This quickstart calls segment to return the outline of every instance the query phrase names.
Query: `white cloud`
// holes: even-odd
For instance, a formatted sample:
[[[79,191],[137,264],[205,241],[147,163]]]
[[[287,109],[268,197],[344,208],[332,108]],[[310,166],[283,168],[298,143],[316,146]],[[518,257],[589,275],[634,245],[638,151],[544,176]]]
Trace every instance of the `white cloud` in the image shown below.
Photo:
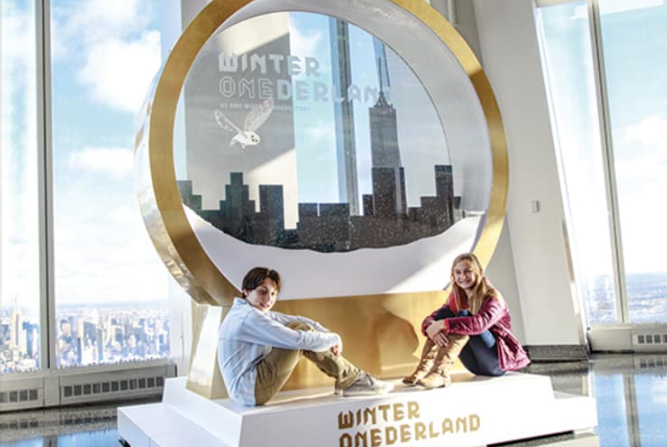
[[[332,141],[335,139],[334,130],[332,124],[321,120],[318,120],[317,124],[308,128],[306,131],[308,138],[311,142],[311,146],[321,141]]]
[[[105,195],[103,200],[92,200],[77,189],[60,197],[55,223],[57,303],[61,304],[90,303],[93,298],[96,302],[137,303],[148,300],[167,298],[169,278],[168,271],[158,257],[136,205],[136,200],[130,193]]]
[[[166,268],[159,259],[143,225],[135,218],[132,222],[114,223],[100,221],[96,232],[87,224],[79,225],[75,238],[59,246],[56,274],[58,291],[57,295],[59,303],[83,303],[90,302],[92,297],[98,302],[129,302],[138,303],[146,300],[163,299],[167,297],[168,275]]]
[[[5,304],[16,299],[23,305],[35,309],[38,304],[38,271],[34,268],[38,262],[37,238],[38,230],[37,210],[30,205],[37,197],[37,184],[32,181],[37,175],[36,147],[35,110],[35,59],[31,49],[35,48],[34,18],[27,5],[11,5],[5,8],[3,3],[0,36],[2,43],[2,59],[0,63],[0,146],[0,178],[2,182],[0,190],[0,262],[3,272],[0,279],[0,300],[5,299]]]
[[[158,31],[147,28],[152,15],[148,3],[140,0],[87,0],[61,7],[54,8],[52,26],[52,55],[54,63],[69,64],[76,70],[77,80],[90,90],[90,96],[111,108],[132,113],[137,113],[146,94],[151,81],[161,64],[160,35]]]
[[[645,119],[637,125],[628,127],[625,132],[625,139],[629,142],[638,142],[642,144],[667,144],[667,117],[656,115],[652,115]]]
[[[573,12],[571,16],[570,17],[571,20],[586,19],[588,18],[588,9],[587,5],[580,5],[575,7]]]
[[[54,22],[58,31],[58,36],[65,39],[68,47],[76,49],[94,42],[114,37],[121,39],[127,38],[135,33],[137,29],[144,29],[150,18],[150,10],[146,9],[147,3],[140,0],[86,0],[73,3],[63,7],[56,7],[53,12]]]
[[[68,165],[70,169],[84,170],[88,173],[96,173],[105,174],[116,179],[121,179],[132,175],[133,171],[133,151],[125,148],[109,148],[87,147],[80,151],[73,152],[68,159]]]
[[[323,32],[319,30],[310,32],[302,32],[297,28],[292,27],[290,30],[290,45],[292,54],[303,56],[311,56],[317,54],[317,48],[323,37]]]
[[[323,39],[324,35],[323,31],[319,30],[313,31],[301,31],[298,27],[292,26],[290,29],[290,51],[292,55],[296,55],[303,58],[308,57],[315,57],[319,63],[318,72],[320,76],[331,72],[331,68],[330,63],[327,58],[323,56],[326,50]],[[305,70],[296,78],[305,78],[306,74]]]
[[[139,216],[139,213],[137,207],[132,207],[128,205],[120,206],[110,211],[109,215],[112,220],[118,222],[130,223],[135,223],[135,222]]]
[[[667,176],[667,153],[661,149],[657,149],[645,154],[616,164],[616,169],[620,178],[626,180],[631,179],[639,179],[643,183],[650,180],[664,180]]]
[[[114,38],[107,39],[93,44],[89,50],[85,64],[78,74],[79,80],[91,89],[93,97],[115,108],[134,113],[138,112],[154,76],[160,66],[160,37],[157,31],[145,32],[138,40],[129,42]]]
[[[36,43],[35,42],[34,19],[30,13],[20,13],[9,8],[8,12],[3,11],[2,24],[2,38],[5,42],[2,47],[3,57],[3,64],[0,64],[3,72],[9,67],[17,65],[24,67],[30,67],[35,65],[33,52],[28,49],[35,49]]]
[[[112,2],[105,0],[89,0],[82,3],[82,7],[76,17],[76,20],[84,24],[90,24],[95,25],[101,22],[105,24],[105,29],[117,31],[127,29],[138,22],[142,22],[141,0],[116,0]]]
[[[631,154],[617,161],[616,166],[620,179],[639,179],[643,183],[649,180],[662,180],[667,178],[667,117],[659,115],[652,115],[642,121],[638,124],[627,128],[624,133],[625,141],[633,150]]]

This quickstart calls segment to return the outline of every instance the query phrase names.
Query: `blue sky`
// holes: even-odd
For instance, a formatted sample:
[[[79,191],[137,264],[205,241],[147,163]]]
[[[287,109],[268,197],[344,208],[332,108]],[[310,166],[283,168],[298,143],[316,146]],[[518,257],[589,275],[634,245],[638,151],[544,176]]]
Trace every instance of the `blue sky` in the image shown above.
[[[55,199],[54,208],[55,222],[56,296],[64,303],[89,301],[93,297],[101,302],[154,300],[167,298],[167,276],[148,238],[139,213],[134,189],[132,156],[137,113],[152,79],[160,66],[159,1],[122,0],[118,2],[67,0],[52,2],[52,71]]]
[[[612,133],[612,140],[619,200],[625,269],[627,273],[666,272],[667,266],[661,253],[667,250],[667,238],[663,237],[663,223],[667,217],[665,207],[661,206],[663,192],[667,190],[667,82],[664,75],[667,64],[667,8],[662,0],[644,0],[633,2],[609,0],[601,2],[603,48]],[[574,216],[575,256],[591,275],[611,273],[610,238],[607,228],[607,205],[604,190],[603,164],[600,139],[586,4],[580,3],[550,7],[541,9],[550,63],[554,102],[557,108],[558,139],[564,156],[570,206]]]
[[[139,213],[133,185],[133,144],[135,117],[151,79],[160,66],[160,45],[157,2],[126,0],[110,2],[98,0],[53,0],[51,4],[51,52],[54,197],[55,278],[57,303],[124,302],[165,298],[168,277],[149,241]],[[38,306],[34,291],[37,268],[36,210],[30,206],[36,200],[36,170],[28,165],[34,164],[35,140],[27,146],[21,142],[20,135],[34,135],[34,102],[36,85],[34,60],[31,51],[34,47],[34,12],[27,1],[11,0],[3,3],[3,89],[10,84],[14,89],[11,100],[16,112],[13,116],[3,115],[3,128],[15,128],[14,138],[3,145],[3,160],[23,160],[24,167],[8,173],[20,182],[21,197],[11,198],[3,197],[5,210],[9,204],[28,220],[35,223],[35,227],[14,228],[12,234],[24,242],[13,247],[3,244],[3,270],[16,274],[16,281],[3,281],[3,296],[18,296],[20,301],[32,308]],[[7,262],[14,254],[25,259],[27,268],[32,274],[23,273]],[[27,79],[27,84],[16,87],[16,80]]]

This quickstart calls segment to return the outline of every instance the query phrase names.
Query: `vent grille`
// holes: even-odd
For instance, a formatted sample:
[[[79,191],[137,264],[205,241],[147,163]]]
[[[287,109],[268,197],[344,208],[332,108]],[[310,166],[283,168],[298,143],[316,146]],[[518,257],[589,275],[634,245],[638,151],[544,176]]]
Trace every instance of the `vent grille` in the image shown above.
[[[66,371],[48,372],[30,377],[18,375],[9,377],[6,381],[4,376],[0,376],[0,413],[25,409],[54,406],[153,397],[162,393],[166,378],[176,376],[176,367],[172,364],[140,365],[120,365],[97,369],[75,369]]]
[[[39,389],[34,388],[32,389],[24,389],[5,391],[0,391],[0,405],[12,404],[11,405],[27,402],[32,402],[40,400]]]
[[[24,430],[29,429],[34,429],[39,427],[40,425],[38,421],[19,421],[21,422],[0,423],[0,431],[12,430],[12,431],[24,429]]]
[[[113,380],[103,382],[68,385],[61,386],[61,391],[63,400],[74,398],[99,395],[100,397],[104,396],[109,397],[108,395],[132,393],[136,391],[140,391],[144,392],[152,390],[158,391],[162,389],[164,382],[164,376],[150,376],[152,377],[133,378]]]
[[[644,358],[639,358],[637,362],[639,369],[643,370],[652,369],[664,369],[667,365],[667,357],[648,357]]]
[[[667,346],[667,333],[634,333],[633,336],[633,345],[638,346],[663,345]]]

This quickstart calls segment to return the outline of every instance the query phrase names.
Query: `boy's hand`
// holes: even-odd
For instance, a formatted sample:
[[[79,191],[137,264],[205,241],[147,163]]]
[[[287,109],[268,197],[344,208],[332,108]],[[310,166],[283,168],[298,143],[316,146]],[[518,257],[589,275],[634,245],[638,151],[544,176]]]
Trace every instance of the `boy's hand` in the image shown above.
[[[343,348],[342,340],[340,336],[338,336],[338,343],[334,345],[331,347],[331,351],[334,355],[339,356],[342,354]]]

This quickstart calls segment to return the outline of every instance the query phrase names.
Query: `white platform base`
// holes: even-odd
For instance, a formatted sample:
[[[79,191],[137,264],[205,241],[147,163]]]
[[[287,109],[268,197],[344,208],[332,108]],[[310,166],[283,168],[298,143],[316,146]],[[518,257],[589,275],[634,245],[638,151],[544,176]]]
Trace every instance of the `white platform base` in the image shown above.
[[[272,404],[262,407],[243,407],[228,399],[209,400],[187,390],[184,378],[167,379],[162,403],[118,408],[118,432],[133,447],[180,447],[184,446],[221,447],[377,447],[386,445],[400,447],[430,447],[448,445],[460,447],[477,447],[552,434],[591,429],[597,425],[595,399],[554,392],[547,376],[510,373],[498,378],[476,377],[461,372],[451,387],[427,391],[419,388],[405,387],[397,380],[396,390],[387,396],[346,398],[333,395],[333,389],[327,388],[282,392]]]

